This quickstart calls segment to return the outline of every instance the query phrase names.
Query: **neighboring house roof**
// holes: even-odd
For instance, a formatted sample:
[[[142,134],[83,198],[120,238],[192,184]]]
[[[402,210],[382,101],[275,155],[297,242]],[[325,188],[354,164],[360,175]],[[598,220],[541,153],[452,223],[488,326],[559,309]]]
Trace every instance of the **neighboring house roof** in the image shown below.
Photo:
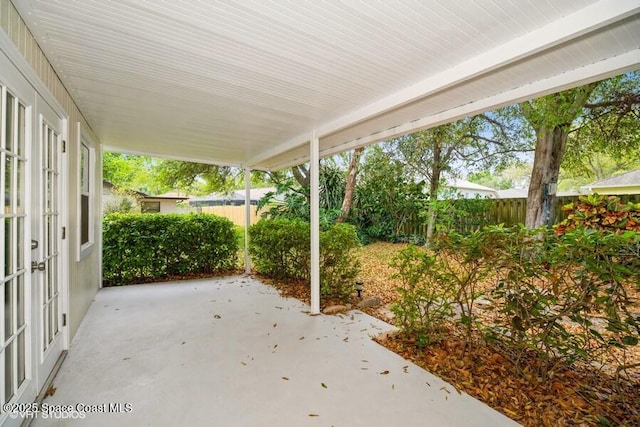
[[[454,189],[459,191],[474,192],[480,194],[487,194],[493,197],[498,197],[498,191],[492,188],[475,183],[460,179],[457,179],[445,185],[446,188]]]
[[[149,198],[159,199],[163,199],[167,200],[174,199],[179,201],[182,200],[188,200],[191,196],[179,194],[181,193],[179,192],[169,192],[154,196],[146,196]]]
[[[636,186],[640,187],[640,169],[618,175],[595,182],[584,187],[591,189],[614,187],[625,187],[629,186],[631,187]]]
[[[106,180],[103,180],[103,194],[107,195],[111,194],[118,193],[122,190],[117,186],[110,182]],[[132,190],[123,190],[127,193],[134,196],[141,197],[147,197],[147,194],[138,191]]]
[[[498,198],[502,199],[519,198],[526,198],[528,195],[528,189],[524,188],[522,189],[515,189],[497,190],[498,196]]]
[[[244,203],[245,199],[245,190],[235,190],[229,193],[215,193],[202,197],[192,197],[188,199],[190,203],[219,201],[220,202],[233,202]],[[267,193],[272,192],[274,193],[278,190],[272,186],[267,188],[260,188],[250,189],[250,199],[252,202],[256,202],[263,198]]]
[[[133,190],[125,190],[126,193],[142,198],[144,200],[174,200],[178,201],[183,200],[187,200],[190,196],[180,196],[175,192],[166,193],[161,195],[152,196],[142,192]],[[103,180],[103,194],[107,195],[112,194],[119,191],[119,187],[106,180]]]
[[[159,195],[155,196],[147,195],[142,197],[142,199],[146,201],[155,200],[174,200],[178,201],[187,200],[189,196],[173,196]]]

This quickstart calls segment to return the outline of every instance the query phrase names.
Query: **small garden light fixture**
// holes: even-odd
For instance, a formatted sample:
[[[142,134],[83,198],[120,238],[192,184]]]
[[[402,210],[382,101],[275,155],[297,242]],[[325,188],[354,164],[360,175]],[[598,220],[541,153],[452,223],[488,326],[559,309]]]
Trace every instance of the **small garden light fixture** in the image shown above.
[[[356,281],[355,284],[355,289],[357,293],[358,298],[361,298],[361,294],[363,289],[363,282],[361,281]]]

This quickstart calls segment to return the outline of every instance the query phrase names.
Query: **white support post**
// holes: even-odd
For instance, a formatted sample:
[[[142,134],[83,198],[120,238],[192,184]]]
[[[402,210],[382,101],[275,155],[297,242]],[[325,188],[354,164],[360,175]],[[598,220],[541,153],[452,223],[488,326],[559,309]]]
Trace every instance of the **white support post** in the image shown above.
[[[246,274],[251,274],[251,260],[250,260],[248,247],[249,245],[249,229],[251,225],[251,199],[250,194],[251,184],[251,170],[245,167],[245,232],[244,239],[245,245],[244,249],[245,269]]]
[[[310,291],[311,295],[311,314],[314,315],[320,314],[320,247],[319,242],[320,226],[319,203],[319,140],[314,129],[311,134],[310,143],[310,202],[311,230],[311,287]]]

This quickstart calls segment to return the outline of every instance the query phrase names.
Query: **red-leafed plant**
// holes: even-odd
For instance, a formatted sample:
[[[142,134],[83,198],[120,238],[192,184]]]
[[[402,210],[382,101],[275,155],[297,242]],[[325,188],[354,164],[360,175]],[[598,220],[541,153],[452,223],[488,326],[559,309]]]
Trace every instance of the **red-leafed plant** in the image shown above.
[[[577,202],[569,203],[561,208],[567,214],[567,218],[555,228],[556,234],[564,234],[567,230],[571,230],[579,228],[584,228],[602,231],[618,232],[631,231],[640,232],[640,203],[623,203],[618,196],[604,196],[596,194],[581,196]]]

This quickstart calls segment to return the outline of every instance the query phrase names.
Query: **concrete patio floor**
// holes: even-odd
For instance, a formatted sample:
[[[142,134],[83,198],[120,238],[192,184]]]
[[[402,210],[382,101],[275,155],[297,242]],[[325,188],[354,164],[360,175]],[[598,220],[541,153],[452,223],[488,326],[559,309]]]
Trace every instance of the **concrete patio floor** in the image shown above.
[[[512,426],[516,423],[466,394],[459,394],[453,387],[374,342],[370,338],[394,327],[358,311],[339,316],[308,316],[308,306],[294,299],[283,299],[276,290],[247,275],[221,278],[101,289],[97,295],[72,344],[67,357],[54,381],[55,393],[42,402],[51,405],[97,405],[93,409],[109,409],[109,404],[122,404],[120,413],[85,413],[83,419],[35,419],[31,426],[72,425],[109,426],[398,426]]]

